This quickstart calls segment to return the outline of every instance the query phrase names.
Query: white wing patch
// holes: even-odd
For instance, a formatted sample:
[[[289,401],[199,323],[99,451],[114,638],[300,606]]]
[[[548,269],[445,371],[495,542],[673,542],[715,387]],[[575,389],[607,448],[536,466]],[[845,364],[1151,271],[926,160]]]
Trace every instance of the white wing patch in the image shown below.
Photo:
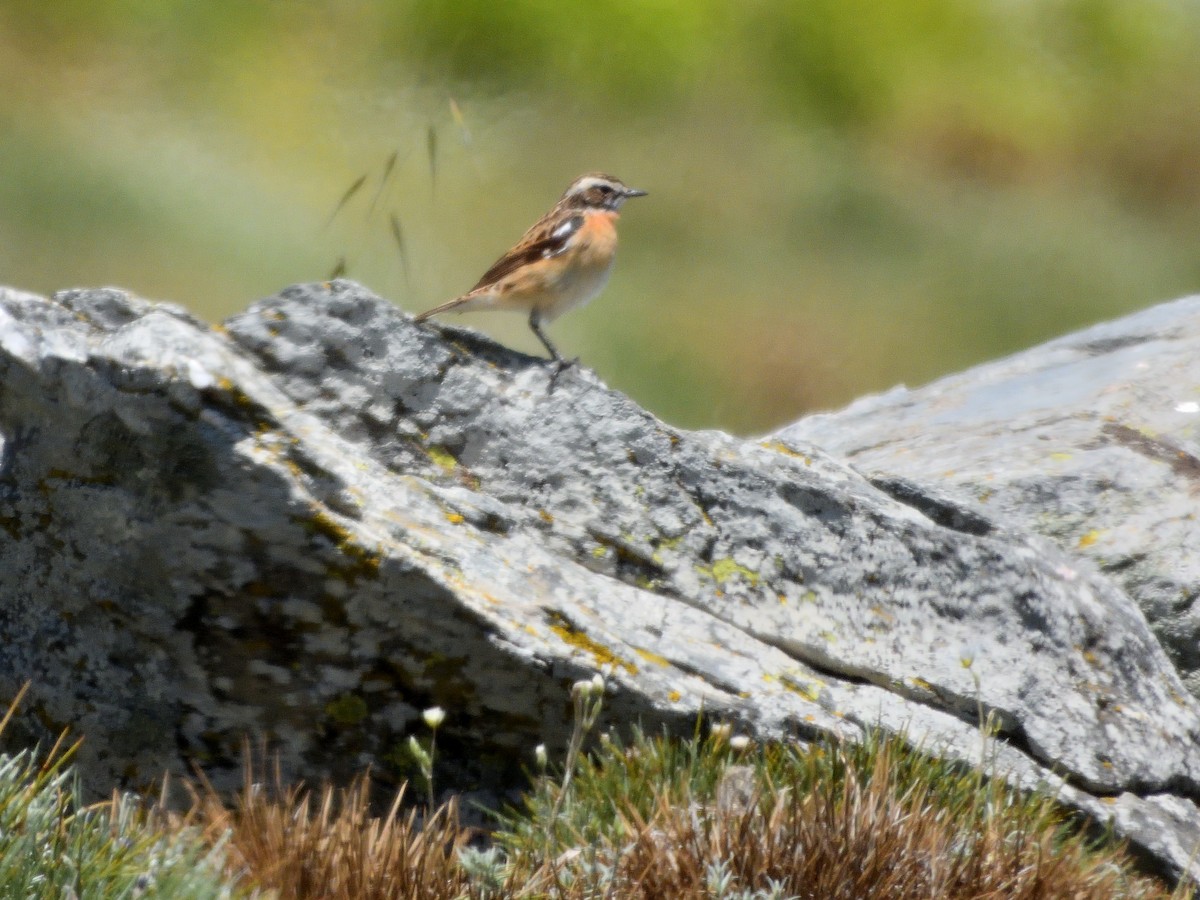
[[[551,258],[565,252],[568,247],[571,238],[582,226],[584,222],[583,216],[572,216],[553,230],[550,234],[550,241],[543,251],[543,258]]]

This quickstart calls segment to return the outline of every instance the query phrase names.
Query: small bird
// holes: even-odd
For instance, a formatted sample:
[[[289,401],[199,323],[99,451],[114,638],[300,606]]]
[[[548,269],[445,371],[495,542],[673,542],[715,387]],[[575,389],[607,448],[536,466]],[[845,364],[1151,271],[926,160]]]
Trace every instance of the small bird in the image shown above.
[[[418,323],[441,313],[491,309],[529,311],[529,326],[560,367],[568,366],[540,326],[593,299],[604,288],[613,266],[617,244],[616,220],[626,199],[647,195],[645,191],[631,188],[613,176],[590,172],[574,180],[555,206],[525,233],[516,245],[493,264],[469,292],[414,317]]]

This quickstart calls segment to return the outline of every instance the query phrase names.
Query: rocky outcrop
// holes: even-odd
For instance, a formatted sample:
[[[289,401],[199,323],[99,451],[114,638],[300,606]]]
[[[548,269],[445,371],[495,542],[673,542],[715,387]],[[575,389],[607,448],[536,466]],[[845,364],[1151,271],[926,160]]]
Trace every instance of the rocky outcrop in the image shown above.
[[[439,737],[440,783],[500,790],[517,783],[535,744],[566,742],[572,681],[606,671],[608,721],[692,733],[698,715],[766,738],[854,737],[876,725],[977,763],[981,715],[997,723],[992,764],[1021,784],[1046,783],[1079,808],[1107,820],[1168,871],[1195,870],[1200,828],[1200,711],[1137,605],[1136,583],[1111,578],[1068,541],[949,479],[872,460],[869,478],[854,439],[876,426],[878,445],[894,438],[883,413],[846,412],[849,445],[830,439],[838,419],[809,420],[758,442],[669,428],[579,367],[561,373],[460,330],[422,327],[351,282],[294,287],[213,329],[173,307],[148,304],[117,291],[73,291],[48,299],[10,291],[0,295],[0,688],[34,681],[30,736],[45,737],[63,725],[86,737],[80,761],[93,787],[145,783],[197,761],[219,785],[235,779],[243,734],[267,737],[289,776],[342,777],[369,764],[386,773],[427,705],[449,711]],[[930,466],[966,471],[969,441],[910,446]],[[1111,352],[1121,352],[1121,323],[1112,326]],[[1045,516],[1062,516],[1048,492]],[[1053,453],[1091,452],[1064,442]]]
[[[816,442],[868,474],[879,488],[902,498],[910,492],[907,481],[947,494],[1017,528],[1046,536],[1070,553],[1089,560],[1135,599],[1194,695],[1200,695],[1200,505],[1200,356],[1200,298],[1193,297],[1152,308],[1116,322],[1102,324],[1015,356],[956,375],[918,390],[899,389],[861,400],[839,413],[809,417],[781,431],[780,439]]]

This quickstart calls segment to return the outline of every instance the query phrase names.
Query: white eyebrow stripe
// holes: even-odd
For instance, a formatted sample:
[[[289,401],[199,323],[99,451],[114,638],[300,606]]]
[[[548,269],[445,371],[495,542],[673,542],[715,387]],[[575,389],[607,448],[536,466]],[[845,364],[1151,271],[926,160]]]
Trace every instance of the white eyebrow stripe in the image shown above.
[[[569,194],[573,196],[581,194],[592,188],[600,186],[606,186],[615,189],[615,185],[606,179],[593,176],[582,179],[570,187]]]

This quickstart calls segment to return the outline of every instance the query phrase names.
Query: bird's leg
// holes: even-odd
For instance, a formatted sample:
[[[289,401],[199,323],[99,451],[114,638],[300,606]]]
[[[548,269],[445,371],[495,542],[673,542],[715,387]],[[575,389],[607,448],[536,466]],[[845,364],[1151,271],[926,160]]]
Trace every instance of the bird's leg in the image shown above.
[[[534,333],[549,352],[553,361],[558,363],[560,367],[564,365],[564,360],[550,341],[542,331],[540,325],[540,312],[536,309],[531,312],[529,319],[529,325]]]
[[[548,383],[548,392],[552,392],[559,377],[567,370],[575,365],[579,360],[565,360],[546,336],[540,326],[540,313],[535,310],[530,313],[529,324],[532,330],[549,352],[552,360],[556,365]]]

